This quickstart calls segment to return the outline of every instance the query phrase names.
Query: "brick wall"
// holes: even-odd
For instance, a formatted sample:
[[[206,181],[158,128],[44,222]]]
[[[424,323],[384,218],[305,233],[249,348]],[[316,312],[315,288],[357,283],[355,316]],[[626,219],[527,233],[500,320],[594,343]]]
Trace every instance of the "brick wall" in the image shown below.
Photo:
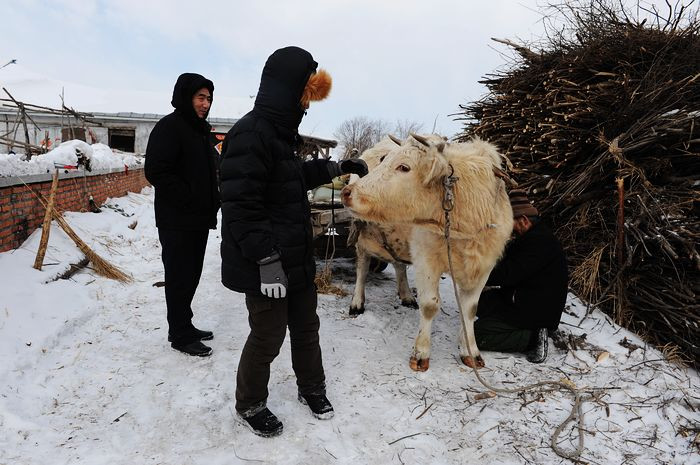
[[[17,178],[0,178],[4,184],[16,183],[9,185],[0,185],[0,252],[19,247],[30,234],[42,224],[46,212],[34,192],[42,194],[48,200],[52,183],[49,174],[40,176],[27,176],[23,182]],[[96,205],[100,207],[107,198],[124,196],[129,192],[140,192],[148,183],[145,178],[143,168],[139,167],[120,171],[83,176],[76,173],[60,173],[55,205],[62,211],[90,211],[89,199],[91,194]],[[50,178],[36,181],[31,180],[37,178]]]

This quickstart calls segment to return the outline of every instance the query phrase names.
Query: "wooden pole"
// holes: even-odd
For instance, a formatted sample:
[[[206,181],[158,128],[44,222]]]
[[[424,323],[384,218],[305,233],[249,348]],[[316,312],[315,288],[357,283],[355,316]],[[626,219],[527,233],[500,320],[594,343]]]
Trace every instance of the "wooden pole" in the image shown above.
[[[53,177],[51,189],[42,228],[42,234],[38,251],[34,264],[34,268],[41,271],[45,254],[47,248],[49,236],[56,191],[57,192],[59,172],[56,168]]]
[[[27,104],[18,101],[11,95],[7,89],[3,87],[3,90],[11,99],[20,110],[24,117],[28,118],[32,123],[38,132],[39,131],[42,130],[41,129],[31,117],[26,112],[26,108]],[[26,120],[25,123],[26,125]]]
[[[2,87],[3,91],[8,95],[17,106],[19,110],[21,117],[21,121],[23,125],[26,142],[25,149],[26,154],[28,158],[32,158],[32,153],[28,130],[27,121],[26,121],[28,116],[23,103],[16,101],[6,88]],[[32,121],[38,129],[38,126]]]
[[[618,198],[617,227],[616,257],[618,264],[618,273],[624,265],[625,236],[624,231],[624,201],[625,197],[624,186],[624,179],[620,177],[616,178]]]
[[[0,141],[6,142],[9,144],[10,148],[10,149],[15,145],[24,147],[29,149],[41,151],[43,149],[39,146],[29,144],[16,140],[8,138],[9,137],[0,136]]]
[[[23,125],[26,142],[26,150],[28,157],[26,158],[30,158],[33,154],[30,147],[31,145],[28,130],[27,122],[26,120],[27,116],[23,105],[20,106],[20,107],[22,118],[22,123]]]

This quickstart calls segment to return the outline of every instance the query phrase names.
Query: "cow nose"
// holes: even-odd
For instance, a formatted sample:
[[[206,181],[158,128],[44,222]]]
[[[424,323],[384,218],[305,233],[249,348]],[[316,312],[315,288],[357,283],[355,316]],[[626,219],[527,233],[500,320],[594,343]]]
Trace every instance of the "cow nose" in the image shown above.
[[[341,200],[344,205],[349,205],[351,201],[351,194],[352,188],[349,184],[342,189],[341,194]]]

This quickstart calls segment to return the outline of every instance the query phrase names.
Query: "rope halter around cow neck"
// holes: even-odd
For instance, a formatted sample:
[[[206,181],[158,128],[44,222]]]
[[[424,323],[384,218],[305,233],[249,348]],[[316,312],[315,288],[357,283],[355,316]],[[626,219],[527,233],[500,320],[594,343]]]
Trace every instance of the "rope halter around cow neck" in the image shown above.
[[[454,176],[454,168],[451,163],[448,166],[450,170],[450,174],[446,175],[443,180],[443,184],[445,188],[444,196],[442,202],[442,207],[446,214],[446,218],[449,218],[449,212],[453,211],[454,205],[454,192],[453,188],[456,183],[459,179],[459,177]],[[449,234],[449,227],[445,229]]]
[[[454,169],[451,163],[449,165],[450,173],[443,178],[444,194],[442,201],[442,207],[445,214],[445,237],[448,242],[448,260],[451,260],[449,246],[450,228],[451,226],[450,221],[450,214],[454,207],[454,192],[453,188],[459,178],[454,175]],[[450,272],[452,276],[452,268],[450,264]]]
[[[472,368],[476,377],[482,385],[493,392],[514,394],[531,390],[539,387],[554,386],[572,393],[574,397],[574,404],[568,417],[557,427],[552,435],[550,445],[554,452],[561,457],[574,461],[578,461],[584,449],[584,436],[582,404],[581,396],[578,389],[561,381],[548,380],[512,389],[498,388],[491,385],[482,378],[475,363]],[[454,277],[450,237],[451,220],[450,215],[455,206],[454,187],[459,178],[454,175],[454,167],[449,163],[450,173],[443,178],[444,192],[442,202],[445,220],[444,235],[446,242],[449,270],[452,280],[453,288],[462,324],[466,328],[466,316],[462,308],[458,289]],[[557,440],[564,428],[574,419],[578,419],[578,445],[573,452],[568,452],[559,447]],[[475,360],[469,343],[467,343],[467,351],[472,360]],[[501,178],[506,183],[505,179]]]

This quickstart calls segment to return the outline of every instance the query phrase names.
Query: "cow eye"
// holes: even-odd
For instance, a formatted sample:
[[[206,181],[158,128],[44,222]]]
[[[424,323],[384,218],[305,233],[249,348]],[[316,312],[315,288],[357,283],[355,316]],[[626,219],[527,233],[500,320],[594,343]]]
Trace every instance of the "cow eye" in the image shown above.
[[[409,172],[411,169],[408,165],[404,164],[400,164],[396,169],[402,172]]]
[[[386,157],[386,155],[379,158],[381,159],[379,161],[380,163],[383,162]]]

